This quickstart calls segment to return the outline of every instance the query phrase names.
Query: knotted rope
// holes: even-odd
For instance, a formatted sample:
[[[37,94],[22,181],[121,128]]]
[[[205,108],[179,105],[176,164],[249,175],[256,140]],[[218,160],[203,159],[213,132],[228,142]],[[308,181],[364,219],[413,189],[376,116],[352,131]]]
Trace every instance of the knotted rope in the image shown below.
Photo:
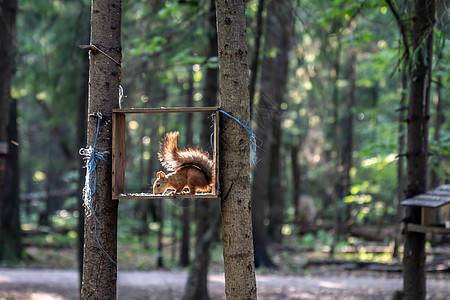
[[[85,210],[87,218],[91,216],[94,218],[94,223],[95,237],[99,247],[103,253],[107,256],[109,260],[115,264],[116,263],[111,257],[104,249],[101,244],[98,238],[97,231],[97,223],[100,223],[95,214],[95,211],[93,205],[94,200],[94,196],[96,192],[96,170],[97,164],[100,160],[108,164],[112,164],[107,160],[105,159],[104,155],[110,152],[109,151],[97,152],[95,149],[100,126],[100,122],[102,118],[100,113],[96,115],[98,120],[97,125],[93,146],[88,146],[79,150],[79,154],[83,156],[86,161],[85,167],[86,169],[85,181],[85,185],[83,189],[83,205],[86,209]]]

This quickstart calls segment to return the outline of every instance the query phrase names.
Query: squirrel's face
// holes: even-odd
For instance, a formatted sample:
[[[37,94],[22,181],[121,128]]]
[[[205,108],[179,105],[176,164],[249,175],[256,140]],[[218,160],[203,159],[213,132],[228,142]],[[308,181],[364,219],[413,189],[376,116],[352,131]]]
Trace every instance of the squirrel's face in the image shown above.
[[[156,179],[153,185],[153,194],[163,194],[167,188],[167,178],[165,177],[160,177]]]

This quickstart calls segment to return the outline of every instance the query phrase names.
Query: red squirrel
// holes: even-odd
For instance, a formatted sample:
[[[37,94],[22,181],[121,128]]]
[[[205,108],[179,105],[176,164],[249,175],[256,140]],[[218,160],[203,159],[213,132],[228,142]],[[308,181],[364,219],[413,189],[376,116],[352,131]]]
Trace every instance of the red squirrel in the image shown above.
[[[172,173],[166,174],[160,170],[157,174],[157,178],[153,185],[153,194],[160,194],[164,193],[171,188],[175,190],[172,194],[177,194],[182,193],[186,186],[189,190],[189,194],[194,194],[200,191],[205,192],[210,192],[215,182],[214,164],[207,153],[202,150],[189,148],[184,150],[177,150],[179,132],[168,132],[160,144],[160,148],[158,155],[161,165]]]

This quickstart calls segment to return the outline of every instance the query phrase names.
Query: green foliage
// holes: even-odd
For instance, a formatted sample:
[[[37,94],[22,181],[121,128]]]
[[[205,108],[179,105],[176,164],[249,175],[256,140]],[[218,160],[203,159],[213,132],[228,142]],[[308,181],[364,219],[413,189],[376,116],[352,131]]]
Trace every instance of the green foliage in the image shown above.
[[[334,211],[328,205],[335,192],[334,187],[342,134],[338,129],[339,122],[348,111],[345,106],[351,83],[346,77],[350,52],[356,49],[355,104],[349,110],[353,114],[354,128],[350,193],[341,205],[350,207],[353,220],[358,223],[377,223],[385,210],[390,218],[397,212],[392,202],[396,194],[398,145],[399,125],[398,121],[401,96],[409,92],[399,89],[399,60],[402,56],[399,29],[385,2],[372,0],[358,1],[339,0],[327,1],[305,1],[294,7],[296,26],[290,58],[288,90],[280,108],[282,120],[282,148],[283,183],[286,188],[285,200],[293,197],[293,182],[289,151],[291,145],[300,146],[302,192],[313,196],[319,209],[324,208],[324,221],[331,221]],[[20,1],[17,22],[17,40],[18,52],[11,96],[18,99],[19,110],[21,194],[58,189],[76,189],[80,162],[77,140],[77,110],[81,102],[82,74],[87,72],[88,54],[78,49],[78,44],[89,44],[89,0],[75,1]],[[172,0],[164,1],[124,0],[122,22],[122,85],[125,94],[124,107],[185,107],[189,91],[193,89],[194,105],[203,106],[203,90],[209,68],[218,68],[218,56],[208,54],[208,38],[213,32],[209,23],[209,1],[192,0],[180,1]],[[127,190],[132,191],[148,191],[156,171],[161,168],[155,153],[162,135],[169,130],[180,130],[180,144],[185,145],[186,116],[160,116],[127,118]],[[447,162],[450,154],[449,122],[442,122],[438,138],[434,140],[437,96],[436,82],[440,82],[441,115],[448,119],[450,56],[448,26],[435,28],[430,125],[430,166],[442,180],[448,180],[450,172]],[[130,244],[120,255],[131,257],[143,252],[147,257],[136,263],[144,269],[154,265],[158,220],[149,220],[148,249],[141,245],[143,241],[134,233],[142,228],[139,201],[122,201],[120,205],[118,237],[121,244]],[[35,238],[33,244],[54,246],[75,245],[76,239],[73,234],[79,212],[74,213],[80,199],[72,198],[56,201],[50,220],[55,227],[69,229],[70,234],[63,235],[50,232]],[[49,204],[43,198],[22,205],[23,227],[28,230],[37,228],[38,214],[44,212]],[[165,236],[177,236],[182,209],[172,203],[165,207],[174,213],[168,216],[163,229]],[[248,2],[247,17],[250,60],[253,52],[258,1],[252,0]],[[304,247],[328,246],[332,243],[331,234],[322,231],[316,235],[306,234],[299,244]],[[210,116],[196,116],[193,121],[194,145],[200,140],[201,121]],[[398,8],[410,26],[411,13],[407,6]],[[292,238],[295,227],[288,223],[283,229],[286,237]],[[293,220],[295,210],[290,204],[287,215]],[[219,250],[212,254],[216,261],[222,260]],[[210,145],[199,145],[209,150]]]
[[[430,167],[433,171],[437,173],[438,177],[442,180],[448,180],[450,177],[450,167],[448,164],[442,163],[442,159],[450,157],[450,134],[446,133],[442,133],[440,138],[438,141],[433,139],[430,142],[429,146],[431,155],[430,158]]]
[[[34,245],[42,248],[49,247],[57,248],[66,247],[76,247],[78,240],[77,235],[75,231],[69,231],[67,234],[51,233],[44,235],[38,235],[32,238],[30,242]]]
[[[329,246],[331,245],[333,240],[333,236],[330,234],[322,230],[320,230],[315,234],[309,233],[303,236],[300,242],[300,246],[307,248],[319,249],[324,246]]]
[[[138,38],[134,39],[131,43],[136,47],[130,49],[129,53],[132,56],[153,55],[158,54],[164,51],[164,46],[167,42],[167,41],[164,37],[158,36],[154,36],[151,41],[150,43]]]

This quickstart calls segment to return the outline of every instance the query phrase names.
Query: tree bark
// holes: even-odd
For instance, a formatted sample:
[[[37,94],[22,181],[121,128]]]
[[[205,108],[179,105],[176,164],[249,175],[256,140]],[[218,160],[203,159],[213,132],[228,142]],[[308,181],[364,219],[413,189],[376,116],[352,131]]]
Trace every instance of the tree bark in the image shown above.
[[[20,258],[20,234],[19,241],[14,236],[17,232],[16,225],[14,219],[10,214],[9,209],[14,209],[15,204],[9,202],[18,200],[8,197],[8,193],[13,191],[8,189],[8,186],[14,178],[14,174],[17,170],[10,170],[9,174],[5,171],[10,167],[7,162],[12,159],[10,156],[15,154],[8,154],[8,148],[11,153],[15,150],[8,137],[8,130],[11,99],[11,83],[13,75],[14,60],[16,53],[16,35],[15,31],[16,25],[17,0],[0,1],[0,20],[3,25],[0,34],[0,262],[4,259],[16,259]]]
[[[90,50],[89,92],[87,139],[87,146],[93,146],[96,138],[95,151],[99,152],[108,151],[104,156],[106,160],[111,161],[112,133],[112,109],[119,107],[119,87],[121,76],[121,0],[91,0],[91,45],[98,47],[101,51]],[[82,288],[82,299],[116,299],[117,267],[117,223],[118,201],[112,200],[111,184],[112,180],[111,164],[98,160],[96,167],[96,192],[93,196],[93,207],[95,215],[86,215],[85,222],[84,257]],[[100,117],[100,124],[97,135],[97,122]]]
[[[222,233],[225,276],[225,291],[227,299],[256,299],[256,284],[253,253],[251,218],[250,185],[250,149],[248,133],[236,122],[222,114],[220,120],[220,147],[219,151],[220,175],[219,181],[221,190],[222,218],[223,235]],[[250,120],[249,101],[249,82],[246,32],[245,1],[216,1],[219,63],[220,99],[221,108],[245,124],[249,124]]]
[[[427,188],[428,160],[428,133],[429,105],[433,48],[433,28],[435,21],[435,0],[416,0],[414,10],[413,25],[411,33],[412,39],[412,53],[416,53],[413,59],[410,87],[410,99],[408,113],[407,156],[407,170],[408,182],[406,190],[406,197],[409,198],[425,192]],[[404,283],[403,289],[404,299],[425,299],[426,293],[425,262],[425,233],[406,231],[405,238],[403,265],[404,269],[403,275]],[[421,222],[421,207],[410,207],[406,209],[405,221],[417,224]]]

